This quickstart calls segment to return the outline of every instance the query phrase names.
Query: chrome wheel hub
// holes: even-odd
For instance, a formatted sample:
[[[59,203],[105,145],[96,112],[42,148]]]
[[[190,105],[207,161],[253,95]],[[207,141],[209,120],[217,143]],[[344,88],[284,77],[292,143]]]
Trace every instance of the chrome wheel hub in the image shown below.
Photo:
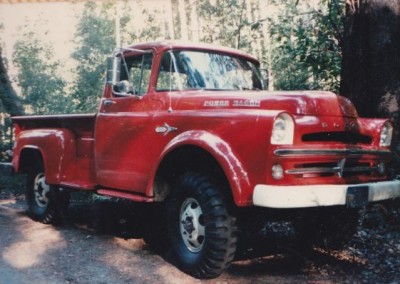
[[[205,238],[205,228],[204,223],[203,212],[199,204],[196,200],[192,198],[187,198],[183,203],[181,207],[180,216],[180,232],[183,240],[188,250],[192,252],[199,252],[202,248]]]
[[[34,195],[36,204],[40,207],[47,207],[49,202],[48,194],[50,190],[50,186],[45,182],[45,177],[44,173],[39,173],[36,177],[34,183]]]

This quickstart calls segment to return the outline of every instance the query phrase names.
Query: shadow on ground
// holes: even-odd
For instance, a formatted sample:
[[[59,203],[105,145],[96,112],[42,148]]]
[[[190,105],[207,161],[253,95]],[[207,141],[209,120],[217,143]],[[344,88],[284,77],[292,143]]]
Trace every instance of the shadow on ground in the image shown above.
[[[240,246],[235,260],[227,271],[229,275],[237,277],[263,276],[267,275],[284,277],[285,276],[302,276],[307,277],[311,274],[321,275],[327,271],[334,271],[333,275],[358,275],[365,267],[365,261],[355,257],[321,249],[304,247],[301,240],[297,239],[295,234],[281,231],[271,232],[266,236],[260,233],[252,238],[246,238],[246,246]],[[98,199],[87,202],[79,202],[71,205],[68,212],[69,224],[100,234],[105,234],[128,239],[141,239],[147,227],[153,225],[147,223],[145,216],[147,213],[142,204],[138,204],[123,200],[111,199]],[[162,252],[158,250],[153,252],[160,254],[167,262],[174,263],[168,250]],[[150,246],[145,247],[152,251]]]

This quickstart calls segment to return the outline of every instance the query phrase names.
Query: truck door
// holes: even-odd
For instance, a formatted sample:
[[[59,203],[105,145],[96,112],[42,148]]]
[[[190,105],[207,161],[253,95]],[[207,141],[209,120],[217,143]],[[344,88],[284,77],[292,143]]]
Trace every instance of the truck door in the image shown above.
[[[134,191],[144,191],[148,179],[149,169],[150,165],[147,165],[143,145],[150,142],[149,140],[152,133],[149,133],[152,116],[149,108],[151,99],[147,94],[150,78],[153,57],[152,53],[144,53],[123,57],[120,73],[120,83],[113,87],[113,94],[102,99],[97,119],[95,133],[95,169],[98,184],[105,187]]]

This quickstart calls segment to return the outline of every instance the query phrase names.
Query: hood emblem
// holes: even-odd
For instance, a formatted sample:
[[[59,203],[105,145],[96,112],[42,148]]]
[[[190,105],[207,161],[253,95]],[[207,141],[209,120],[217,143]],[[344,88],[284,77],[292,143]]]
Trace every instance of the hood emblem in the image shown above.
[[[169,132],[177,131],[178,128],[170,126],[166,123],[165,122],[163,126],[160,126],[156,127],[155,132],[158,133],[163,133],[165,137]]]

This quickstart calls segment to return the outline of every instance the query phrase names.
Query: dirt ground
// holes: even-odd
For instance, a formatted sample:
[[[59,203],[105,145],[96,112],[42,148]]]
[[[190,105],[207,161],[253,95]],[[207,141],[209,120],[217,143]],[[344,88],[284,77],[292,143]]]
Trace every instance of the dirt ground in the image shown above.
[[[365,221],[349,245],[341,251],[329,252],[316,248],[308,250],[278,242],[278,248],[275,252],[233,262],[230,268],[223,273],[219,278],[211,280],[197,280],[179,271],[174,265],[168,253],[161,255],[155,252],[144,243],[140,235],[140,226],[135,223],[135,216],[141,213],[118,201],[86,196],[73,198],[68,211],[68,224],[56,227],[41,224],[33,221],[27,216],[23,190],[23,181],[6,179],[0,176],[0,283],[163,283],[394,283],[400,283],[400,216],[398,207],[375,207],[368,212]]]

